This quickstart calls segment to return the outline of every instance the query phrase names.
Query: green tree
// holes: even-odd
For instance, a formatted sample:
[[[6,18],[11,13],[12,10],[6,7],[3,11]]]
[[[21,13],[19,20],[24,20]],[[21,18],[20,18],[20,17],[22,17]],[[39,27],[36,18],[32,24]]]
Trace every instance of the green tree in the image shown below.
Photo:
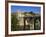
[[[35,12],[34,14],[31,10],[31,12],[28,13],[34,15],[35,15]]]
[[[18,21],[16,17],[16,15],[12,14],[11,17],[11,31],[15,31],[17,29],[17,25]]]

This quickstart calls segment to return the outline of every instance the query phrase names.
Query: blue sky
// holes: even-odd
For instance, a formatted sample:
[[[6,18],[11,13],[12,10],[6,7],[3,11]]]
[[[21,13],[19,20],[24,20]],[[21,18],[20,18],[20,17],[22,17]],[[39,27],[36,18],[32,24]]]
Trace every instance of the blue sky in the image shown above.
[[[37,7],[31,6],[13,6],[12,4],[11,9],[11,11],[12,13],[18,11],[16,10],[20,10],[26,12],[31,12],[31,11],[35,13],[40,13],[41,9],[41,7]]]

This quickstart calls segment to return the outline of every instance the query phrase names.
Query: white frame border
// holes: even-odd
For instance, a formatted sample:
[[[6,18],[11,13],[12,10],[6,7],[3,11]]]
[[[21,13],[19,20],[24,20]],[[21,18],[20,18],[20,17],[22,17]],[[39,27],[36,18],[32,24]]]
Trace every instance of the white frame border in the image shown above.
[[[8,3],[8,34],[21,34],[32,33],[39,33],[43,32],[43,5],[39,4],[28,4],[16,3]],[[27,32],[28,31],[11,31],[11,5],[23,6],[34,6],[41,7],[41,30],[31,30]]]

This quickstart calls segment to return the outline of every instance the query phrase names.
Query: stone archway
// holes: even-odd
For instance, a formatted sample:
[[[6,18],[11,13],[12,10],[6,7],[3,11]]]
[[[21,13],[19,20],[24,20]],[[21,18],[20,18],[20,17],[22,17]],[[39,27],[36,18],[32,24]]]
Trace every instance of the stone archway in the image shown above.
[[[24,17],[24,30],[34,30],[34,17]]]

